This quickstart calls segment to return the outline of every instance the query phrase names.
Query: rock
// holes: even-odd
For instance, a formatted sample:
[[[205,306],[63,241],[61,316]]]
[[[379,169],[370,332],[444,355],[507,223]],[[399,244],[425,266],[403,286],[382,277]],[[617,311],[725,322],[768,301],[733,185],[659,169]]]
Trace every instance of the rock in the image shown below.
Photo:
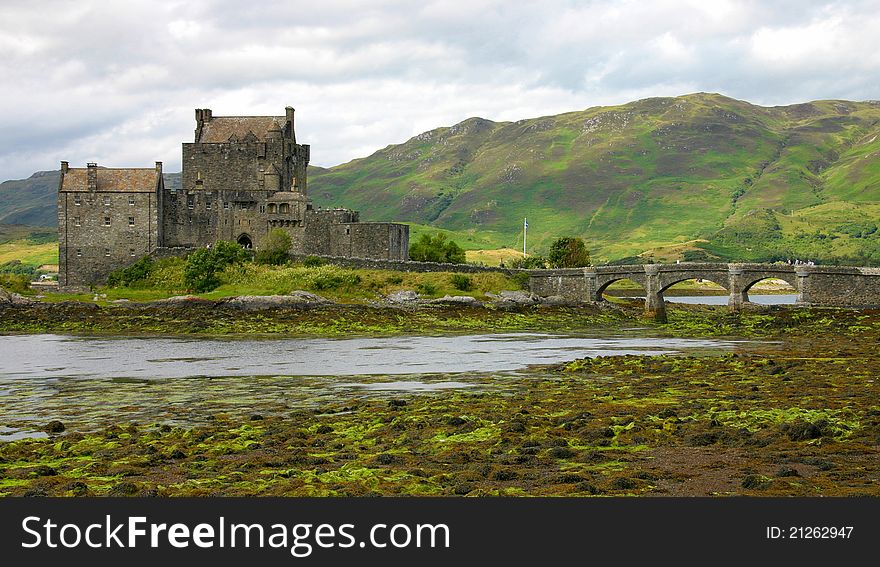
[[[501,291],[496,300],[498,302],[522,305],[532,305],[537,303],[538,299],[529,293],[522,291],[512,291],[504,290],[506,291]]]
[[[460,426],[465,424],[466,420],[458,416],[453,416],[448,419],[446,423],[450,426]]]
[[[13,292],[10,292],[0,287],[0,305],[9,305],[13,306],[28,305],[32,305],[40,302],[25,297]]]
[[[776,475],[779,477],[799,477],[800,475],[797,470],[791,467],[783,466]]]
[[[164,299],[149,302],[150,304],[169,305],[176,305],[188,303],[193,302],[207,302],[207,301],[192,295],[186,295],[182,296],[174,296]]]
[[[247,311],[254,310],[274,309],[295,306],[323,304],[330,303],[328,300],[319,296],[305,292],[294,292],[290,295],[245,296],[231,297],[220,301],[223,305],[234,308]]]
[[[577,302],[573,300],[564,297],[560,295],[551,296],[540,298],[540,302],[545,305],[556,306],[564,306],[576,304]]]
[[[418,293],[414,291],[410,290],[400,290],[395,292],[394,292],[387,296],[387,301],[391,303],[412,303],[418,301],[419,297]]]
[[[407,405],[407,404],[406,400],[398,399],[390,399],[388,403],[389,408],[390,407],[402,407]]]
[[[296,290],[287,295],[297,298],[302,302],[305,303],[328,304],[333,302],[323,297],[313,293],[306,291],[300,290]]]
[[[770,479],[761,475],[755,474],[750,474],[745,476],[741,484],[743,488],[750,489],[761,490],[767,488],[770,484]]]
[[[114,497],[125,496],[132,496],[138,493],[139,489],[137,485],[128,481],[123,481],[114,486],[108,493],[108,496]]]
[[[47,433],[54,434],[62,433],[65,429],[65,425],[60,421],[54,420],[45,425],[44,429]]]
[[[630,478],[624,477],[617,477],[611,482],[611,487],[616,490],[631,490],[636,488],[640,485],[638,482]]]
[[[470,296],[451,296],[448,295],[428,302],[432,304],[457,304],[478,305],[482,303],[475,298]]]
[[[58,474],[57,470],[52,467],[44,465],[41,465],[32,470],[32,472],[35,476],[40,477],[53,476],[57,476]]]

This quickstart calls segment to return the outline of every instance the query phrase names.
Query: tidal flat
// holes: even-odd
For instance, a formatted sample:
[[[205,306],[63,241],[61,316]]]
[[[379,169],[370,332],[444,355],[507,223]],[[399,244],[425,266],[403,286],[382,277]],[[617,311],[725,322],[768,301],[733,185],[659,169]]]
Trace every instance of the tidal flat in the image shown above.
[[[880,389],[877,384],[880,311],[773,308],[734,314],[721,307],[669,306],[669,324],[645,323],[626,308],[525,308],[509,311],[438,309],[369,312],[368,321],[384,335],[406,332],[590,330],[671,336],[746,339],[733,350],[711,349],[690,353],[590,357],[510,371],[302,378],[295,386],[281,380],[248,383],[245,377],[229,377],[156,384],[148,381],[118,382],[130,388],[73,386],[61,403],[90,407],[89,420],[73,420],[61,405],[39,422],[40,437],[14,438],[0,443],[0,494],[14,496],[209,496],[213,495],[302,496],[432,495],[443,496],[730,496],[880,496]],[[248,314],[223,329],[257,324],[259,317],[313,331],[321,320],[330,330],[364,312],[358,310],[318,310],[279,314]],[[64,318],[35,320],[0,311],[3,332],[60,332]],[[99,322],[112,308],[68,320],[77,331],[139,329],[113,310],[111,326]],[[122,396],[139,388],[159,388],[149,393],[174,410],[151,421],[137,411],[138,397]],[[218,315],[208,310],[196,318],[205,325],[189,336],[216,329]],[[194,390],[215,392],[211,403],[192,399]],[[160,317],[160,324],[185,319],[183,310]]]

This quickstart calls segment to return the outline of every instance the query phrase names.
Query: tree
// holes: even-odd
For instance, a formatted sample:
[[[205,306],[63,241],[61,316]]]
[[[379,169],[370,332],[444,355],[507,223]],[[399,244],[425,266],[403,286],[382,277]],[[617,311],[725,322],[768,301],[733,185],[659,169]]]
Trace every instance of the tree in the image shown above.
[[[255,261],[260,264],[281,265],[285,264],[289,259],[289,252],[291,245],[291,238],[289,233],[280,228],[276,228],[269,232],[260,250],[258,250],[255,256]]]
[[[226,241],[219,241],[211,248],[202,248],[190,254],[187,258],[184,270],[184,280],[187,287],[199,293],[211,291],[221,284],[218,274],[231,264],[243,262],[250,258],[249,253],[235,243]]]
[[[416,242],[411,245],[409,253],[411,259],[416,261],[444,263],[465,263],[465,252],[455,241],[447,240],[446,234],[438,233],[432,236],[424,232]]]
[[[578,237],[562,237],[554,241],[551,246],[548,259],[551,265],[557,268],[572,268],[590,266],[590,255],[583,240]]]

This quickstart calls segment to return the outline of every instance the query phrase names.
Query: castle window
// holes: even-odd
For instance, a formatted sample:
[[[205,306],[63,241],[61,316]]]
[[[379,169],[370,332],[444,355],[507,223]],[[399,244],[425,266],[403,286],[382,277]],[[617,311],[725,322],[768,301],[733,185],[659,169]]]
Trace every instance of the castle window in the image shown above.
[[[128,222],[129,226],[134,226],[135,224],[135,217],[131,216],[129,217],[128,218]]]
[[[130,248],[129,251],[130,256],[133,257],[136,255],[135,250],[134,248]]]
[[[77,249],[76,252],[76,257],[82,257],[83,255],[82,251],[81,249]]]
[[[105,248],[105,254],[104,252],[105,257],[109,257],[111,254],[111,249],[109,248]]]
[[[266,210],[265,206],[260,205],[262,206],[260,206],[260,212],[265,214]]]
[[[104,218],[104,226],[107,227],[111,226],[111,217],[107,216],[105,217]]]
[[[210,198],[206,198],[206,208],[207,210],[211,210],[212,206],[212,202]]]
[[[190,210],[194,209],[194,196],[188,194],[187,199],[187,205]]]
[[[274,214],[276,211],[276,205],[274,204],[269,204],[268,207],[268,212]]]
[[[279,213],[284,214],[288,214],[289,212],[289,206],[287,203],[283,203],[279,205]]]
[[[346,230],[346,235],[350,235],[351,231],[350,227],[347,227]]]
[[[111,198],[109,195],[105,195],[103,198],[103,202],[104,206],[110,206],[111,204]]]
[[[135,205],[135,200],[134,196],[129,196],[128,201],[129,201],[129,205],[131,206]]]
[[[76,206],[80,206],[82,203],[82,199],[80,195],[75,195],[74,198],[74,203]]]
[[[81,226],[81,221],[80,217],[76,216],[78,217],[74,217],[74,226],[78,227]]]
[[[228,210],[229,208],[229,202],[224,202],[223,205],[224,210]]]

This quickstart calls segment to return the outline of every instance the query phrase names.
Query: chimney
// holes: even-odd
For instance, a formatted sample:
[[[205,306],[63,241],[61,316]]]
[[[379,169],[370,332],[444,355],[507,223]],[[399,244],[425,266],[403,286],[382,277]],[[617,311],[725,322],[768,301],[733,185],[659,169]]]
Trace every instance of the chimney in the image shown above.
[[[155,168],[157,173],[161,175],[162,173],[163,163],[160,161],[156,161],[155,164]]]
[[[292,106],[288,106],[285,108],[286,114],[286,118],[287,122],[291,124],[292,127],[294,123],[294,116],[295,110]]]
[[[87,163],[87,172],[88,190],[92,192],[97,191],[97,163],[89,162],[91,163]]]
[[[69,168],[69,162],[65,161],[61,161],[61,171],[62,175],[63,175],[67,173]]]

